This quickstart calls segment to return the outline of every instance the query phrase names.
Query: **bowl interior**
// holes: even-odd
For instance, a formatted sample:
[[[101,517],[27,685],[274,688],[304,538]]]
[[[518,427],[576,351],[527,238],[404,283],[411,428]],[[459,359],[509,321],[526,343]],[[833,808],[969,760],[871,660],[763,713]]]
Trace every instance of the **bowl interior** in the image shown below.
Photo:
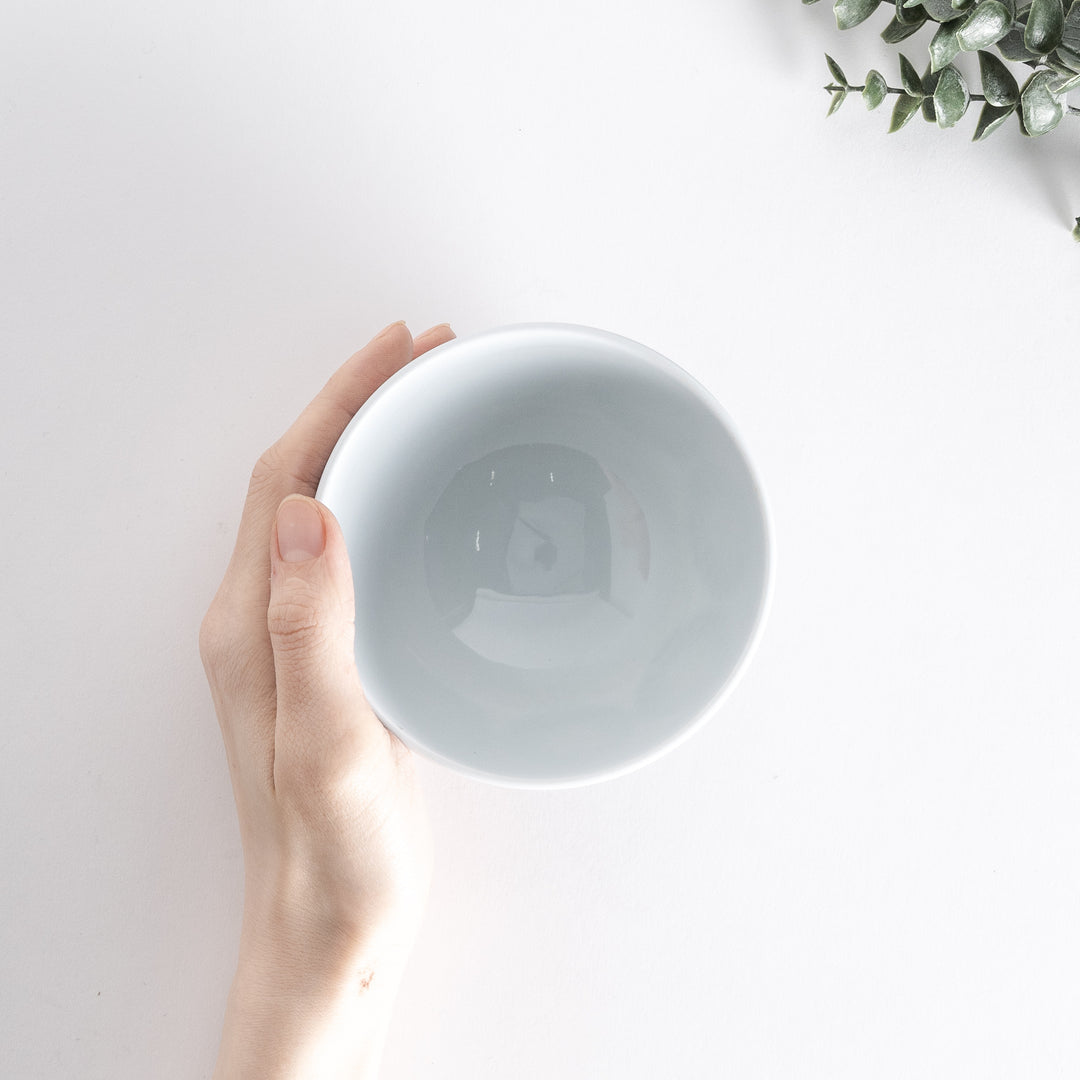
[[[342,524],[355,577],[357,666],[372,707],[408,744],[459,769],[505,782],[539,785],[584,782],[631,768],[678,740],[701,718],[732,679],[757,631],[768,583],[768,540],[764,506],[752,472],[722,411],[690,376],[648,349],[600,331],[551,326],[511,328],[451,343],[414,362],[383,386],[354,418],[327,465],[318,494]]]

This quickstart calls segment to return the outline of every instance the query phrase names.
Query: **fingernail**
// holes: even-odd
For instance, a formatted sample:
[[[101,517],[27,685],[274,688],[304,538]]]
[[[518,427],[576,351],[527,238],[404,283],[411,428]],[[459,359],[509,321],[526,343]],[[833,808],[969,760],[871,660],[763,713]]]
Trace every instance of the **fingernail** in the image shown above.
[[[391,324],[385,328],[378,334],[374,340],[378,340],[385,336],[397,327],[406,325],[405,320],[400,320]]]
[[[296,495],[287,497],[280,505],[277,514],[277,539],[279,556],[282,561],[288,563],[304,562],[322,555],[325,545],[325,535],[322,518],[313,500]]]
[[[452,334],[453,332],[452,328],[449,323],[444,322],[436,325],[426,330],[418,337],[422,338],[431,335],[440,330],[449,330]]]

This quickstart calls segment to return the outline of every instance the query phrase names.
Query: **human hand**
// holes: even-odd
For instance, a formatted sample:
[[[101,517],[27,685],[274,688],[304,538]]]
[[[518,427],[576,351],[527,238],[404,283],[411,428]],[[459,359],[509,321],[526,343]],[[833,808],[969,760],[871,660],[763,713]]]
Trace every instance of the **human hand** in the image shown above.
[[[229,1000],[215,1079],[375,1075],[389,1010],[425,906],[431,863],[428,823],[409,750],[375,717],[364,696],[353,657],[354,597],[346,545],[334,514],[312,497],[332,448],[354,414],[381,383],[415,357],[455,337],[448,326],[436,327],[414,339],[401,322],[389,327],[342,366],[284,435],[260,457],[252,472],[234,554],[200,628],[199,645],[225,744],[244,851],[245,889],[239,961]]]

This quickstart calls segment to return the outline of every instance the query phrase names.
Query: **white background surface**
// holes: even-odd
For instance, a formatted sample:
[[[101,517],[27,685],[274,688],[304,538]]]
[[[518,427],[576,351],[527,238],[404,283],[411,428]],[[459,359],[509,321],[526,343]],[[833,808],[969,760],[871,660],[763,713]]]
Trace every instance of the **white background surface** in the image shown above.
[[[385,1056],[386,1078],[858,1078],[1075,1076],[1080,1068],[1080,689],[1077,684],[1080,251],[1067,234],[1080,205],[1076,122],[1030,143],[1012,125],[983,145],[969,143],[975,112],[949,133],[921,122],[886,137],[887,115],[851,102],[825,123],[825,48],[855,77],[878,65],[897,86],[896,61],[875,37],[886,18],[839,36],[827,3],[603,0],[167,4],[7,3],[0,38],[3,509],[0,1074],[13,1080],[187,1080],[210,1075],[235,954],[242,885],[239,841],[219,733],[197,651],[197,626],[229,559],[250,467],[345,358],[388,322],[405,317],[414,331],[449,319],[460,335],[527,319],[590,323],[636,338],[675,359],[716,393],[749,443],[770,495],[778,548],[772,617],[754,663],[720,715],[698,736],[647,770],[598,787],[554,793],[504,791],[424,766],[439,851],[430,914],[403,987]],[[922,69],[927,32],[903,46]]]

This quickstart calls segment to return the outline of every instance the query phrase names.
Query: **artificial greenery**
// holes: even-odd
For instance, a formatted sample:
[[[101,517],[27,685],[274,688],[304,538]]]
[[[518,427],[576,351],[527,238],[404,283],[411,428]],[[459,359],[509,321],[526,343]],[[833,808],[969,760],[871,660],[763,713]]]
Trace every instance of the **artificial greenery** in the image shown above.
[[[850,93],[859,93],[868,109],[878,108],[889,95],[897,95],[888,132],[898,132],[916,113],[946,129],[956,125],[973,101],[982,102],[972,141],[983,141],[1015,113],[1022,133],[1029,138],[1048,134],[1068,115],[1080,115],[1080,108],[1068,104],[1066,94],[1080,84],[1080,0],[1035,0],[1018,8],[1015,0],[834,0],[834,13],[839,30],[847,30],[864,22],[883,4],[893,15],[880,36],[889,44],[899,44],[929,22],[937,25],[928,47],[928,64],[921,75],[903,53],[899,54],[900,87],[891,87],[878,70],[869,71],[862,86],[852,85],[835,59],[825,55],[832,81],[824,88],[831,94],[828,116],[836,112]],[[972,93],[962,73],[952,62],[962,52],[977,53],[982,93]],[[1029,69],[1021,85],[1010,64]],[[1072,234],[1080,242],[1080,216]],[[801,0],[809,5],[819,0]]]

